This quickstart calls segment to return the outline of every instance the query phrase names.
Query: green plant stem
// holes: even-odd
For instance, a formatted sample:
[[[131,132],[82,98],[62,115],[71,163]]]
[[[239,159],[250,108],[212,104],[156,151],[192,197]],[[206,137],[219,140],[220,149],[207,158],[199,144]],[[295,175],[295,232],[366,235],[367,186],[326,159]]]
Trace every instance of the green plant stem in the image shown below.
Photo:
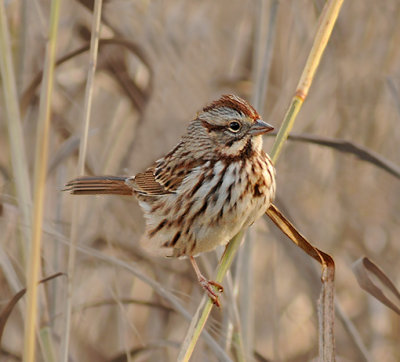
[[[292,100],[288,110],[284,118],[281,128],[280,128],[274,143],[270,155],[272,162],[275,164],[282,149],[283,145],[287,138],[289,133],[293,127],[295,119],[303,103],[303,100],[297,96],[294,96]]]
[[[192,354],[195,346],[211,311],[213,304],[210,298],[204,297],[198,308],[196,313],[192,320],[191,325],[183,343],[178,358],[178,362],[187,362]],[[230,267],[233,261],[240,244],[243,235],[243,231],[241,231],[233,238],[227,246],[219,265],[215,280],[217,283],[221,283],[226,273]]]
[[[53,343],[51,329],[47,326],[46,326],[40,329],[40,335],[42,343],[42,348],[44,352],[44,358],[45,362],[55,362],[57,361]]]

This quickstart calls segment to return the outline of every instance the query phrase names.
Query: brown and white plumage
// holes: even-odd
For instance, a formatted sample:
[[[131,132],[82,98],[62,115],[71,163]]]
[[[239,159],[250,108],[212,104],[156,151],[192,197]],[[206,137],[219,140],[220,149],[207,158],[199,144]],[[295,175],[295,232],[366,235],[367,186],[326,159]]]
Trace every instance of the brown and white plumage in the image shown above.
[[[166,256],[191,256],[214,249],[218,245],[224,245],[243,228],[250,225],[267,210],[275,194],[275,170],[270,159],[262,149],[262,134],[271,131],[272,127],[262,121],[255,109],[245,101],[234,95],[225,95],[204,108],[189,124],[186,133],[174,149],[143,172],[133,177],[82,177],[69,182],[66,189],[75,194],[107,194],[136,195],[146,216],[146,235],[143,245],[152,252]]]

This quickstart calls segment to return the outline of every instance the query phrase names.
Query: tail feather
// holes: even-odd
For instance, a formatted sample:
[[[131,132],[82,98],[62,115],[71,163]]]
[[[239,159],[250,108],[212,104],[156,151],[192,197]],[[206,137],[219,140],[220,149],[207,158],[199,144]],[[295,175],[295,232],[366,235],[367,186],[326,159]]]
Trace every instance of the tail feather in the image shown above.
[[[81,195],[102,194],[130,195],[133,195],[133,190],[124,182],[128,177],[105,176],[86,176],[84,177],[80,177],[72,180],[67,183],[63,191],[67,191],[73,194]]]

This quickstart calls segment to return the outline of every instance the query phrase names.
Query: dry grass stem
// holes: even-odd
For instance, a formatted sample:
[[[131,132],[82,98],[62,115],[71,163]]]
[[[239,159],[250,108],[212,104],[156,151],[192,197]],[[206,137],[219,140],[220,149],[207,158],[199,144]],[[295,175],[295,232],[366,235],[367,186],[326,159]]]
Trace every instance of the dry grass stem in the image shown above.
[[[337,151],[354,155],[359,159],[370,163],[396,177],[400,179],[400,167],[393,162],[387,159],[381,155],[368,148],[347,140],[336,139],[305,134],[288,134],[288,140],[303,142],[332,148]]]
[[[50,113],[53,87],[57,33],[58,27],[61,0],[55,0],[52,4],[51,8],[49,32],[49,39],[46,50],[44,69],[44,79],[42,84],[36,138],[36,145],[34,175],[34,189],[33,214],[31,244],[27,270],[27,299],[25,321],[24,352],[24,362],[32,362],[35,360],[35,334],[37,326],[38,314],[38,288],[37,283],[39,279],[41,266],[41,247],[45,189],[48,154],[48,149],[50,126]]]
[[[328,0],[325,4],[319,19],[319,25],[315,36],[313,45],[310,52],[303,70],[301,77],[297,86],[296,91],[277,136],[277,141],[275,142],[271,152],[271,158],[275,163],[288,136],[294,124],[294,121],[303,103],[307,96],[315,74],[320,62],[323,53],[325,49],[334,27],[342,5],[344,0]]]
[[[211,311],[213,303],[209,297],[204,296],[198,307],[189,327],[179,353],[178,360],[180,362],[188,362],[191,356]],[[240,245],[240,242],[243,236],[243,232],[241,232],[235,236],[227,246],[220,262],[215,280],[217,283],[221,283],[226,273],[229,269]]]
[[[30,185],[28,173],[28,166],[25,151],[25,145],[21,123],[21,119],[18,101],[18,96],[13,64],[11,53],[12,55],[11,45],[5,10],[5,3],[1,1],[0,6],[0,67],[4,99],[5,110],[8,129],[13,173],[16,189],[16,194],[21,214],[21,228],[23,241],[20,245],[22,263],[25,264],[27,251],[30,239],[31,211],[31,198]]]
[[[97,63],[98,49],[99,44],[102,6],[102,0],[95,0],[91,34],[89,62],[89,66],[85,91],[85,99],[83,115],[82,130],[80,139],[79,154],[77,170],[77,175],[83,175],[84,171],[87,149],[90,119],[91,115],[94,81]],[[62,351],[62,361],[68,362],[69,357],[69,350],[70,332],[72,305],[73,289],[75,263],[76,247],[78,239],[78,222],[80,219],[80,213],[79,200],[73,200],[72,211],[70,240],[71,241],[68,258],[68,288],[65,315],[65,328]]]

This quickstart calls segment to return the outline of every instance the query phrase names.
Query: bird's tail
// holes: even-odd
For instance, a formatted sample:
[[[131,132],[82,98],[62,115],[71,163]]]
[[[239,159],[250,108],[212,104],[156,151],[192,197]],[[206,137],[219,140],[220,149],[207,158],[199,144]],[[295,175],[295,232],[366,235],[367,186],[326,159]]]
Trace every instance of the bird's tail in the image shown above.
[[[133,195],[133,190],[124,182],[129,177],[105,176],[84,176],[72,180],[67,183],[63,191],[68,191],[73,194],[83,195],[104,194],[129,195]]]

